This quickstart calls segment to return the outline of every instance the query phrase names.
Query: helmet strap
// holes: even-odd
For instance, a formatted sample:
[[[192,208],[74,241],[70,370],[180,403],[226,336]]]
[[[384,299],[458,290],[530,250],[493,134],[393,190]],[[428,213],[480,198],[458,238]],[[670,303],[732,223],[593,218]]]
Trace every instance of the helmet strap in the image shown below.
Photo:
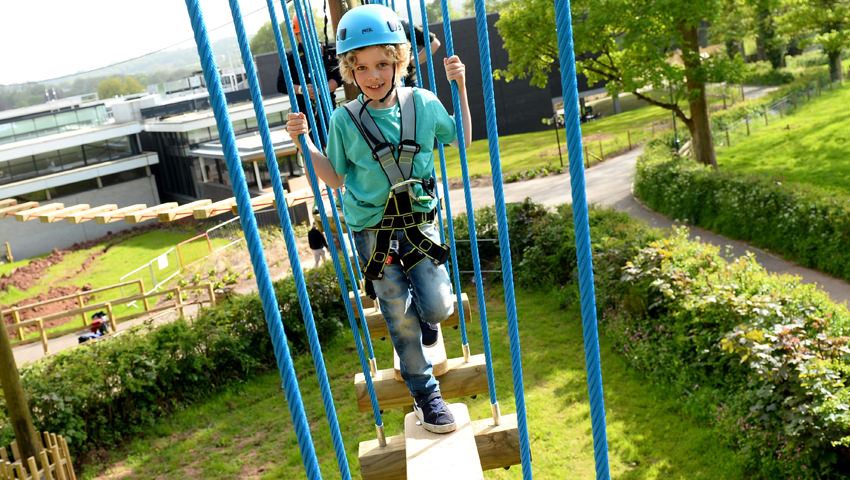
[[[396,74],[397,68],[396,64],[394,64],[393,75],[392,79],[391,88],[390,88],[385,96],[379,100],[379,103],[383,103],[393,92],[396,86]]]

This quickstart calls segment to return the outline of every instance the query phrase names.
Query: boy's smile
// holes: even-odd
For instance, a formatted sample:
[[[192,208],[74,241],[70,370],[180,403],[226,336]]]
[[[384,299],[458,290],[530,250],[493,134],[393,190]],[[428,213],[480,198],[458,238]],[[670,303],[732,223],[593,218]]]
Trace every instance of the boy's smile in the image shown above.
[[[391,58],[387,56],[384,49],[378,46],[370,46],[356,53],[356,60],[354,71],[356,83],[368,98],[376,102],[382,107],[394,105],[396,101],[395,91],[382,102],[381,101],[390,90],[395,80],[396,63]]]

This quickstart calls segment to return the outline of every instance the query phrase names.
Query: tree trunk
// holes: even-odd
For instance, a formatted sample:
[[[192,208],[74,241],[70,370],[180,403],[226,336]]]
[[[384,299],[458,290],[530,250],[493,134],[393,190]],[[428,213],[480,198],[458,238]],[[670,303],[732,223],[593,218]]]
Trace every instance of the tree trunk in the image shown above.
[[[38,458],[38,454],[42,449],[40,438],[33,425],[30,410],[22,386],[5,325],[0,325],[0,365],[0,378],[9,417],[22,458],[17,460],[25,460],[31,456]]]
[[[831,81],[836,82],[843,80],[842,64],[841,59],[841,54],[840,50],[834,51],[827,52],[828,58],[829,59],[830,77]]]
[[[711,135],[708,111],[708,105],[705,88],[705,80],[700,77],[701,58],[699,48],[699,38],[697,26],[684,26],[680,29],[683,34],[682,59],[685,67],[686,81],[690,110],[690,120],[687,124],[692,138],[692,148],[698,162],[717,168],[715,152]]]

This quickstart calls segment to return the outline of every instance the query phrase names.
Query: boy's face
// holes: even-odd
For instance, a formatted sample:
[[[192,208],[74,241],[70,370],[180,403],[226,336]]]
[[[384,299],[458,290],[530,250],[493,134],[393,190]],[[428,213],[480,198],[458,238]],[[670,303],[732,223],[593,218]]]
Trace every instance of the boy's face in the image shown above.
[[[354,74],[357,84],[366,96],[375,101],[379,101],[385,96],[392,86],[396,66],[394,61],[386,54],[384,49],[378,46],[370,46],[356,53],[355,58]],[[385,104],[393,104],[394,96],[386,99]]]

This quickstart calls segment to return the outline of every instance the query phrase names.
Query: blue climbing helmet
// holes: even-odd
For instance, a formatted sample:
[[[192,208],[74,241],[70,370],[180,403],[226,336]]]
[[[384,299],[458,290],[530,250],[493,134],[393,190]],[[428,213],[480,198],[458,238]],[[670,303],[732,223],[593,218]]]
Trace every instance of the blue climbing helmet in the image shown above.
[[[338,55],[357,49],[369,46],[388,44],[400,44],[408,42],[404,29],[396,13],[391,9],[385,6],[377,4],[367,4],[352,9],[345,13],[339,22],[336,35],[336,50]]]

